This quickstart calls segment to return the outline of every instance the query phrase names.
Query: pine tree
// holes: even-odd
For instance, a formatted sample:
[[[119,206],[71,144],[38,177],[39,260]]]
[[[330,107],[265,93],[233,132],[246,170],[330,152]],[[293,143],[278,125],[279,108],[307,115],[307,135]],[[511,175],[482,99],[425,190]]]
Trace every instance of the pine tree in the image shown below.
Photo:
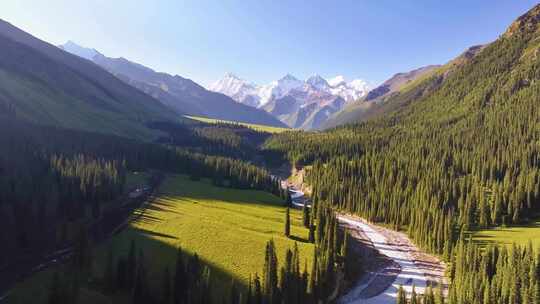
[[[309,209],[306,202],[305,202],[303,206],[303,224],[305,228],[309,228],[310,226],[310,218]]]
[[[232,304],[240,304],[240,299],[241,297],[238,288],[237,288],[235,280],[232,280],[230,290],[230,299],[229,303]]]
[[[312,221],[309,227],[308,237],[308,241],[311,243],[314,243],[315,241],[315,225],[314,227],[313,223]]]
[[[400,285],[398,290],[396,303],[399,304],[407,304],[407,300],[406,293],[402,285]]]
[[[435,304],[435,296],[433,292],[432,286],[430,285],[429,285],[426,292],[425,293],[424,297],[423,304]]]
[[[266,297],[265,303],[272,304],[276,304],[279,302],[278,287],[278,262],[275,250],[274,240],[269,240],[266,246],[265,261],[263,272],[263,292],[265,299]]]
[[[130,291],[133,287],[133,286],[135,278],[137,266],[136,249],[135,241],[131,239],[130,245],[127,262],[126,269],[126,286]]]
[[[187,299],[186,289],[187,279],[186,268],[181,247],[178,247],[177,254],[176,262],[174,279],[173,286],[173,292],[174,304],[184,304]]]
[[[262,304],[263,302],[263,292],[261,287],[261,283],[258,274],[255,274],[254,280],[253,283],[253,304]]]
[[[118,259],[117,265],[116,276],[116,289],[121,290],[127,287],[127,263],[126,259],[122,257]]]
[[[140,251],[139,256],[137,260],[137,265],[136,274],[133,287],[132,296],[132,304],[146,304],[148,301],[147,280],[147,276],[145,263],[142,251]]]
[[[290,211],[289,207],[286,208],[285,219],[285,223],[284,234],[286,237],[290,237]]]
[[[115,287],[114,266],[114,261],[112,249],[110,246],[107,253],[107,260],[103,277],[104,288],[106,292],[110,293],[114,291]]]
[[[411,304],[419,304],[419,299],[418,301],[416,290],[415,292],[415,287],[413,284],[412,289],[410,303]]]
[[[163,304],[170,304],[171,302],[171,281],[169,269],[168,267],[165,267],[163,274],[162,281],[161,292],[160,303]]]
[[[48,300],[47,304],[63,304],[65,303],[62,298],[62,288],[58,272],[54,272],[53,278],[49,291]]]

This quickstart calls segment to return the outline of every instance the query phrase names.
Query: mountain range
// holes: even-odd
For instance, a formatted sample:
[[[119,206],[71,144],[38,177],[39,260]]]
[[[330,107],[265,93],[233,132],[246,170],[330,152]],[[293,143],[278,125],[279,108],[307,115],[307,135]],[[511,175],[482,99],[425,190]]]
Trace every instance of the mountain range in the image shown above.
[[[266,112],[262,110],[238,103],[226,95],[208,90],[191,80],[180,76],[157,72],[150,68],[123,58],[111,58],[106,56],[94,49],[83,47],[69,40],[68,42],[57,47],[63,50],[91,61],[116,76],[117,78],[151,96],[180,113],[196,116],[202,116],[210,118],[281,127],[286,127],[283,123]]]
[[[358,79],[348,82],[341,75],[327,80],[318,75],[314,75],[305,80],[300,80],[290,74],[268,84],[264,85],[258,85],[242,79],[231,73],[227,73],[224,78],[211,85],[209,89],[229,96],[240,103],[265,110],[292,128],[311,129],[319,129],[331,115],[341,110],[344,106],[357,100],[366,95],[369,89],[368,85],[365,81]]]

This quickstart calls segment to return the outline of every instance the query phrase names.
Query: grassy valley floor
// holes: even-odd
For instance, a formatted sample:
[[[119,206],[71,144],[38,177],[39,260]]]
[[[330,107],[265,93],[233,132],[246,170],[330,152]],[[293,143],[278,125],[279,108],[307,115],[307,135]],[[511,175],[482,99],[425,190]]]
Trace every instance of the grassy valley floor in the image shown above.
[[[245,290],[250,276],[256,272],[260,275],[264,264],[264,251],[267,240],[274,239],[280,261],[284,261],[285,250],[298,244],[303,268],[304,260],[310,270],[313,254],[313,245],[307,242],[308,230],[303,227],[301,221],[301,211],[291,210],[291,228],[292,240],[283,236],[285,210],[282,201],[277,197],[261,191],[243,190],[215,187],[208,181],[193,181],[185,176],[170,176],[165,179],[154,201],[138,214],[133,214],[136,218],[128,228],[97,248],[94,269],[94,277],[89,282],[98,282],[103,271],[108,250],[112,247],[115,258],[127,256],[131,240],[135,241],[137,249],[142,249],[148,266],[151,288],[159,288],[164,268],[168,267],[173,274],[178,245],[187,253],[197,253],[201,259],[210,269],[214,295],[219,299],[226,295],[233,278]],[[8,303],[44,303],[53,272],[52,269],[39,273],[17,287],[8,299]],[[81,303],[128,303],[130,298],[125,294],[117,294],[110,297],[103,296],[95,284],[90,283],[81,290]]]
[[[281,133],[287,131],[293,131],[293,129],[278,127],[269,126],[265,125],[254,124],[239,122],[223,120],[214,119],[210,118],[194,116],[184,116],[187,118],[207,123],[225,123],[242,125],[243,126],[258,131],[276,134],[277,133]]]
[[[500,244],[511,245],[514,243],[517,245],[527,245],[530,241],[535,249],[540,247],[540,218],[537,219],[532,221],[525,225],[520,225],[504,227],[500,227],[475,231],[472,233],[473,239],[475,242],[483,244]]]

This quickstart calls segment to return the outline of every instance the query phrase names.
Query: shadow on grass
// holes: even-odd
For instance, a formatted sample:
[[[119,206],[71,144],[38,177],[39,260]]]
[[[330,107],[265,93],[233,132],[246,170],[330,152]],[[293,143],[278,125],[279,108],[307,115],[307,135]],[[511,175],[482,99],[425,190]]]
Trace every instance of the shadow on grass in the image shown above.
[[[294,235],[290,235],[292,236],[289,236],[289,238],[297,242],[304,243],[311,243],[308,240],[308,239]]]
[[[141,249],[145,257],[145,261],[148,271],[148,284],[153,293],[159,295],[162,287],[163,273],[166,267],[169,269],[172,278],[174,274],[178,249],[181,244],[177,243],[173,245],[165,242],[158,238],[163,238],[176,241],[177,237],[168,234],[158,233],[134,227],[130,227],[99,248],[96,263],[97,274],[103,273],[108,249],[112,248],[116,260],[120,257],[127,258],[131,241],[135,241],[136,250]],[[227,271],[211,262],[199,256],[202,267],[207,267],[210,271],[211,288],[209,292],[213,295],[213,303],[221,303],[222,299],[228,298],[232,281],[234,280],[240,291],[245,295],[247,291],[247,286],[239,277]],[[182,248],[184,261],[197,252],[189,252],[186,248]]]

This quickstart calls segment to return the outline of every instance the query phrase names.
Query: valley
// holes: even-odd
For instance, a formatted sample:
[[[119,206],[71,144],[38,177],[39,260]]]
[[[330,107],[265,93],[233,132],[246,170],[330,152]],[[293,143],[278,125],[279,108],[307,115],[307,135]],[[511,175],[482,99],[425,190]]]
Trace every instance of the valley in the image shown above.
[[[0,304],[356,304],[540,304],[540,3],[524,2],[401,4],[366,2],[299,4],[294,2],[202,4],[198,1],[120,4],[116,2],[88,3],[53,0],[49,5],[23,0],[3,6],[10,21],[0,20],[0,268]],[[70,38],[101,49],[83,47]],[[244,78],[226,71],[238,71]]]

